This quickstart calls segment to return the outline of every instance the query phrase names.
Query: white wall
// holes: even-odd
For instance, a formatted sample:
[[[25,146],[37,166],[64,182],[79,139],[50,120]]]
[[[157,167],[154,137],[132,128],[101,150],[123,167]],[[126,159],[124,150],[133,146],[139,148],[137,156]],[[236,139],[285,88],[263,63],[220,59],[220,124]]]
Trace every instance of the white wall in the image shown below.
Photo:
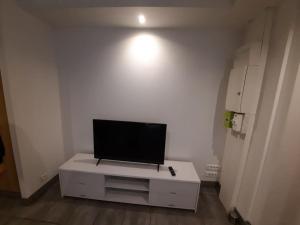
[[[49,27],[29,14],[18,8],[14,0],[2,0],[0,8],[1,32],[1,67],[10,128],[20,184],[22,197],[27,198],[57,173],[58,167],[64,159],[61,116],[60,105],[60,96],[57,71],[52,44],[49,38],[50,32]],[[43,181],[40,176],[46,173],[47,176]]]
[[[227,209],[230,207],[236,207],[245,220],[249,221],[252,225],[276,225],[299,224],[300,201],[299,188],[299,167],[300,163],[299,152],[299,108],[299,89],[300,73],[299,69],[300,49],[300,13],[298,0],[286,0],[281,3],[274,13],[274,20],[270,43],[270,49],[267,62],[259,107],[257,113],[254,131],[249,150],[240,188],[237,193],[237,198],[234,204],[230,205],[232,194],[232,187],[236,177],[236,167],[235,162],[240,150],[235,147],[239,147],[240,140],[233,141],[229,138],[226,143],[226,151],[224,157],[227,163],[226,177],[222,176],[221,181],[222,187],[220,196]],[[227,153],[236,153],[229,157]]]
[[[240,185],[244,174],[244,167],[248,158],[249,146],[250,145],[256,118],[256,114],[251,114],[247,113],[245,116],[245,122],[247,119],[247,130],[246,134],[240,134],[232,131],[232,129],[228,129],[225,142],[224,153],[222,164],[222,168],[220,180],[221,186],[220,198],[226,210],[229,211],[234,207],[238,207],[237,202],[240,189]],[[244,46],[251,45],[258,42],[261,43],[262,48],[259,62],[259,73],[263,79],[269,44],[269,36],[271,28],[272,18],[271,10],[268,9],[263,11],[254,18],[248,25],[245,33],[245,37],[243,43]],[[249,62],[248,58],[240,56],[236,56],[234,61],[235,67],[241,67],[247,65]],[[243,215],[243,211],[239,208],[239,213]]]
[[[276,96],[278,91],[278,85],[284,66],[284,58],[287,53],[287,44],[291,27],[291,22],[294,15],[293,10],[295,6],[293,1],[288,0],[281,4],[274,13],[274,24],[271,36],[270,48],[263,86],[259,108],[257,114],[257,119],[253,136],[249,151],[248,159],[245,170],[238,199],[237,206],[238,210],[243,213],[244,217],[250,217],[246,219],[252,219],[250,215],[252,206],[251,206],[256,189],[257,181],[260,175],[260,166],[264,159],[265,147],[268,141],[268,135],[269,129],[275,129],[270,127],[273,123],[272,118],[272,113],[273,107],[276,107]]]
[[[258,185],[256,194],[253,200],[253,209],[250,215],[251,224],[266,225],[272,225],[299,224],[300,204],[299,206],[300,196],[299,190],[300,186],[299,171],[300,159],[299,148],[300,144],[299,139],[300,124],[299,115],[300,71],[300,17],[299,2],[295,0],[288,0],[280,8],[277,15],[277,24],[275,28],[276,31],[285,34],[285,49],[278,51],[281,48],[276,48],[277,54],[271,54],[269,66],[270,70],[278,67],[276,63],[279,55],[284,51],[284,57],[280,66],[280,77],[277,86],[276,93],[277,97],[274,102],[274,107],[276,111],[270,133],[270,142],[266,149],[266,155],[264,164]],[[282,40],[278,36],[274,36],[274,45],[279,45]],[[274,75],[270,73],[269,76]]]
[[[218,112],[218,119],[222,124],[215,126],[220,136],[219,140],[213,140],[215,113],[219,89],[223,92],[223,79],[225,69],[232,57],[233,51],[239,43],[239,36],[236,32],[226,31],[204,30],[200,31],[192,30],[151,30],[147,31],[118,29],[75,29],[71,30],[61,30],[55,33],[63,102],[64,130],[66,138],[66,148],[69,156],[76,152],[92,152],[93,148],[92,133],[92,118],[168,123],[166,154],[167,158],[186,160],[190,160],[194,162],[199,173],[202,177],[206,163],[217,160],[218,156],[223,155],[213,149],[213,144],[218,147],[218,141],[224,141],[222,137],[225,133],[223,126],[223,112]]]

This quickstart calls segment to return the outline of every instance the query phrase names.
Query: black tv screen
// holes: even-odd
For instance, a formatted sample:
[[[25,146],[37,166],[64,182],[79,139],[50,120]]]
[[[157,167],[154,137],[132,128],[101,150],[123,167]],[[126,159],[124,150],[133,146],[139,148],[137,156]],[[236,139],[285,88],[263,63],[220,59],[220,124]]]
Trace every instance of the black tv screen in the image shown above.
[[[121,121],[103,120],[94,119],[93,122],[94,144],[94,157],[97,159],[103,159],[138,162],[156,164],[164,164],[166,131],[167,125],[165,124],[130,122]]]

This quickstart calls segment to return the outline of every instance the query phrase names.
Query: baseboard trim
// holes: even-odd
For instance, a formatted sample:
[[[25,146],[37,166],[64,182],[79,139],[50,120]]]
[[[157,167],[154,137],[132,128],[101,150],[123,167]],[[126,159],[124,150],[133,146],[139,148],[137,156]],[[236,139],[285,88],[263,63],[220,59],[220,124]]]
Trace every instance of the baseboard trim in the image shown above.
[[[48,188],[53,184],[59,180],[58,175],[56,175],[45,184],[41,187],[34,193],[28,198],[22,198],[22,203],[26,205],[32,204],[34,202],[45,193]]]

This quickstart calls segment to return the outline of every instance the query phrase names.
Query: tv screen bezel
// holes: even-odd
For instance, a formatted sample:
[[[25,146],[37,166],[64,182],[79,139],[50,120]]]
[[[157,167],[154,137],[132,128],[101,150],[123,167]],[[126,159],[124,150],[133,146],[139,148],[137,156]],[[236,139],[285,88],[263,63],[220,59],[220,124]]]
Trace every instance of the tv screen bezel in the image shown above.
[[[161,123],[138,122],[132,121],[109,120],[106,119],[93,119],[93,134],[94,154],[94,158],[100,160],[106,160],[117,161],[130,162],[137,163],[152,164],[163,165],[164,163],[165,157],[166,137],[167,128],[167,124]],[[112,157],[114,158],[105,157],[101,157],[99,152],[96,152],[95,139],[96,141],[95,130],[95,123],[96,121],[115,122],[117,122],[129,124],[151,125],[159,125],[163,127],[165,131],[164,134],[164,139],[163,150],[161,154],[161,158],[155,161],[147,160],[140,160],[124,158]]]

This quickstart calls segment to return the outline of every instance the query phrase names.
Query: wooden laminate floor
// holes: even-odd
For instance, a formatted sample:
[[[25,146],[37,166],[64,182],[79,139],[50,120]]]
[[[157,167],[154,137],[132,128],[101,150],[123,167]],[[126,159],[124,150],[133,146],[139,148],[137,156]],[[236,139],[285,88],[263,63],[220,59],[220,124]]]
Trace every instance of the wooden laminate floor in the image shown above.
[[[196,213],[192,211],[143,206],[89,200],[70,198],[60,198],[59,186],[58,182],[50,187],[37,201],[29,205],[22,204],[20,200],[12,197],[0,196],[0,225],[48,225],[52,224],[57,225],[229,225],[227,220],[225,211],[219,199],[216,191],[212,188],[202,188],[200,195],[198,209]]]

